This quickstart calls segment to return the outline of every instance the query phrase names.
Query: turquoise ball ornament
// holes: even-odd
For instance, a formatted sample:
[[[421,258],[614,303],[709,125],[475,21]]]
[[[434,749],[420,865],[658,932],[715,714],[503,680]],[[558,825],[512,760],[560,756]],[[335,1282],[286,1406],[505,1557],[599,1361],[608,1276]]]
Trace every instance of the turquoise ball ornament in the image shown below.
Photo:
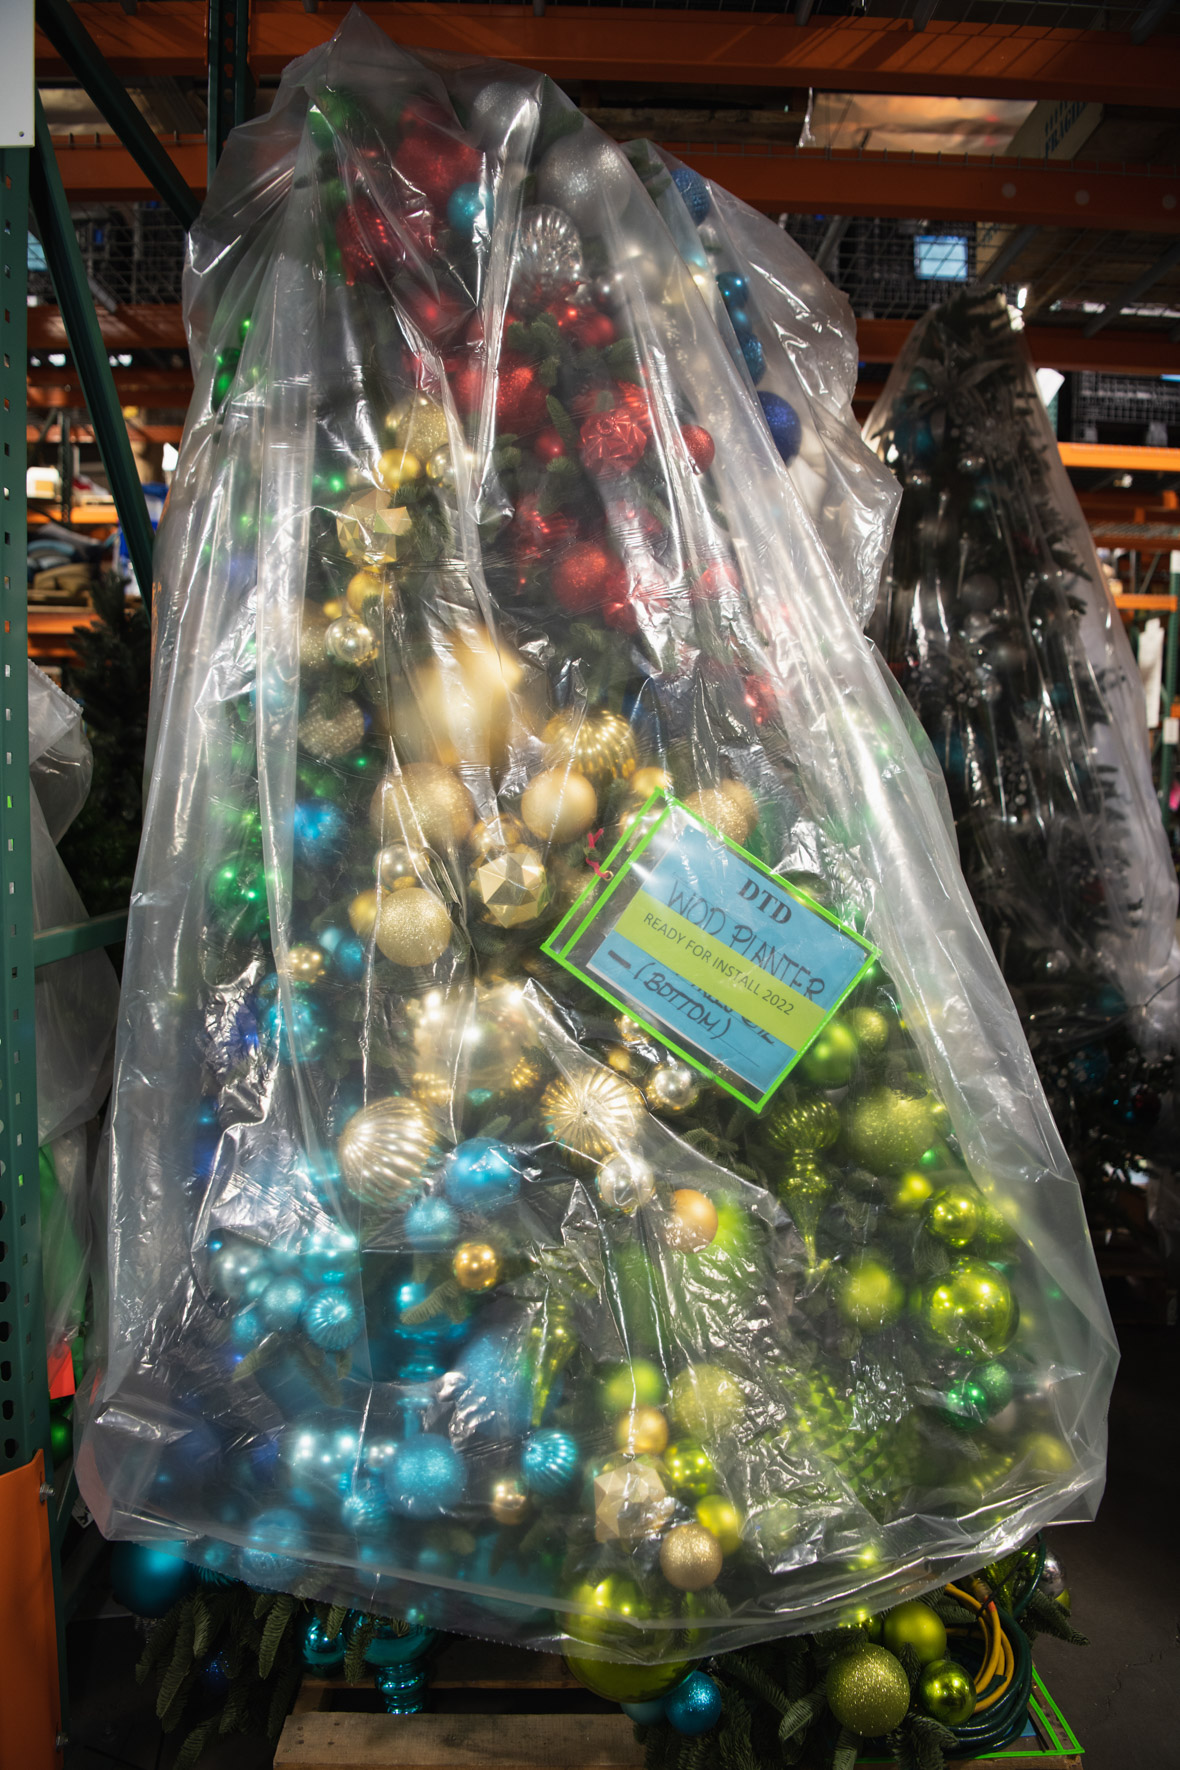
[[[460,1220],[455,1210],[442,1197],[426,1196],[415,1201],[406,1214],[405,1231],[407,1242],[417,1251],[431,1251],[444,1249],[453,1245],[459,1238],[461,1231]]]
[[[234,1347],[243,1354],[247,1353],[261,1342],[267,1331],[265,1320],[260,1309],[252,1305],[236,1314],[231,1324],[231,1340]]]
[[[784,399],[772,393],[759,393],[758,398],[775,447],[784,463],[789,466],[798,453],[802,438],[802,427],[795,409]]]
[[[448,200],[446,212],[449,225],[467,238],[471,238],[476,231],[486,231],[490,228],[492,212],[491,192],[484,192],[477,182],[466,182],[455,187]]]
[[[195,1569],[179,1555],[180,1544],[175,1545],[176,1553],[158,1544],[150,1546],[131,1542],[119,1542],[114,1547],[111,1559],[111,1583],[113,1595],[119,1603],[136,1615],[153,1619],[162,1617],[192,1588],[196,1578]]]
[[[321,931],[318,937],[318,944],[329,956],[333,972],[344,981],[350,982],[359,981],[364,975],[367,962],[367,950],[365,942],[355,936],[336,927],[330,927]]]
[[[296,803],[293,815],[293,841],[295,858],[304,865],[314,868],[327,866],[337,858],[348,842],[349,820],[339,806],[326,798]]]
[[[283,1275],[271,1280],[259,1297],[257,1308],[267,1330],[277,1331],[294,1327],[308,1301],[308,1290],[304,1283],[295,1275]]]
[[[444,1172],[444,1187],[448,1201],[459,1211],[483,1214],[493,1213],[512,1201],[518,1194],[521,1181],[521,1169],[515,1153],[506,1145],[494,1139],[477,1137],[459,1144],[448,1159]]]
[[[383,1487],[375,1481],[362,1481],[352,1485],[342,1500],[341,1517],[344,1527],[355,1535],[370,1537],[383,1533],[389,1521],[390,1512],[389,1501]]]
[[[252,1279],[266,1272],[266,1258],[262,1250],[249,1244],[214,1245],[211,1241],[209,1247],[211,1256],[209,1274],[211,1287],[216,1294],[232,1301],[239,1301],[245,1298]]]
[[[707,182],[699,173],[687,166],[682,165],[675,168],[672,173],[672,180],[679,192],[694,223],[698,226],[705,221],[712,203]]]
[[[737,272],[726,272],[717,276],[718,287],[727,310],[742,306],[749,299],[749,283],[745,275]]]
[[[343,1289],[325,1288],[314,1293],[308,1300],[300,1317],[300,1324],[308,1339],[322,1350],[334,1353],[344,1352],[360,1335],[362,1323],[361,1312],[354,1297]]]
[[[466,1469],[463,1459],[446,1438],[431,1434],[422,1434],[404,1441],[384,1477],[391,1506],[399,1515],[419,1519],[439,1516],[463,1499],[466,1488]]]
[[[329,1638],[317,1618],[313,1616],[305,1627],[300,1647],[302,1663],[307,1670],[314,1673],[325,1674],[337,1670],[343,1665],[347,1648],[347,1642],[343,1628],[333,1637]]]
[[[652,1701],[620,1704],[623,1713],[636,1724],[642,1726],[654,1726],[664,1719],[665,1711],[663,1699],[657,1699]]]
[[[698,1736],[709,1731],[717,1724],[722,1712],[722,1698],[720,1689],[715,1680],[706,1673],[693,1671],[663,1699],[664,1716],[675,1731],[689,1737]]]
[[[261,1018],[263,1035],[270,1047],[284,1064],[314,1061],[322,1054],[327,1043],[327,1030],[315,1006],[302,997],[292,996],[290,1017],[285,1015],[282,1001],[277,999],[266,1008]]]
[[[428,1300],[433,1288],[430,1284],[405,1281],[394,1286],[391,1295],[392,1331],[395,1338],[402,1346],[411,1345],[426,1348],[457,1346],[465,1339],[470,1325],[467,1319],[456,1321],[446,1309],[413,1325],[406,1325],[403,1315]]]
[[[744,336],[739,339],[740,346],[747,369],[756,386],[765,374],[765,354],[763,346],[753,334]]]
[[[284,1507],[266,1509],[256,1517],[251,1529],[249,1546],[242,1551],[240,1561],[242,1576],[248,1583],[280,1590],[289,1586],[302,1572],[301,1554],[307,1546],[303,1523],[295,1511]]]
[[[526,1441],[522,1452],[521,1469],[526,1488],[540,1496],[551,1496],[560,1492],[572,1482],[578,1473],[580,1458],[579,1448],[573,1437],[561,1431],[549,1429],[533,1433]]]

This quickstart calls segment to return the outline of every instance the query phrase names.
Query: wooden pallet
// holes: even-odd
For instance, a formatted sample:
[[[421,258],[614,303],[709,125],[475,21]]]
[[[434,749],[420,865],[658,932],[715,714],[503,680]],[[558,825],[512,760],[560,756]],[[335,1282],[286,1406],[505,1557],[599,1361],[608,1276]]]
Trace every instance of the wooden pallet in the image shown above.
[[[273,1770],[441,1770],[642,1770],[644,1755],[628,1718],[581,1687],[556,1656],[531,1653],[499,1644],[454,1639],[430,1663],[430,1714],[391,1716],[379,1711],[381,1702],[372,1686],[348,1686],[339,1681],[306,1677],[278,1744]],[[1076,1740],[1038,1677],[1030,1712],[1037,1740],[1021,1740],[985,1760],[961,1760],[957,1770],[1083,1770]],[[860,1770],[889,1770],[889,1760],[865,1758]]]

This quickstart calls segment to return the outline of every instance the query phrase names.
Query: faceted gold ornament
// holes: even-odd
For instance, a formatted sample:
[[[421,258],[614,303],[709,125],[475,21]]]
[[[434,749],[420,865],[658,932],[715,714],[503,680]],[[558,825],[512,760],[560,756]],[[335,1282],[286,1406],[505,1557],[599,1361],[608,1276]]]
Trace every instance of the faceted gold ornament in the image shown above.
[[[389,841],[404,840],[412,846],[421,844],[443,852],[465,841],[474,824],[474,806],[469,791],[451,770],[433,762],[407,764],[400,774],[386,776],[376,789],[370,811],[372,826]]]
[[[383,1099],[361,1109],[346,1124],[337,1143],[337,1155],[344,1183],[350,1192],[364,1204],[383,1206],[399,1202],[411,1191],[436,1159],[440,1145],[433,1121],[418,1102],[401,1096]]]
[[[577,1158],[592,1164],[604,1161],[633,1142],[646,1114],[641,1093],[625,1079],[608,1070],[588,1069],[573,1076],[556,1078],[545,1091],[541,1103],[542,1121],[551,1138]]]
[[[543,739],[551,766],[562,769],[572,768],[588,778],[600,792],[616,780],[627,780],[636,770],[636,750],[630,723],[619,714],[608,711],[573,710],[555,713],[544,727]]]
[[[298,726],[298,741],[301,747],[318,760],[329,761],[344,757],[359,747],[365,736],[364,715],[359,705],[349,697],[339,697],[317,694],[312,699]]]
[[[666,1488],[658,1470],[648,1463],[628,1461],[597,1476],[593,1484],[595,1523],[595,1538],[599,1543],[618,1542],[629,1544],[657,1533],[668,1525],[675,1511],[675,1501]]]
[[[379,649],[378,637],[369,626],[352,615],[346,615],[334,621],[328,626],[325,636],[326,651],[333,661],[341,665],[357,667],[370,663],[377,657]]]
[[[517,927],[535,921],[546,909],[549,899],[549,887],[545,866],[535,850],[523,848],[489,857],[472,870],[469,883],[481,917],[505,928]]]
[[[397,557],[399,540],[409,535],[411,527],[410,511],[395,505],[392,495],[386,490],[373,488],[350,496],[337,514],[337,532],[340,545],[350,559],[378,566],[392,563]]]

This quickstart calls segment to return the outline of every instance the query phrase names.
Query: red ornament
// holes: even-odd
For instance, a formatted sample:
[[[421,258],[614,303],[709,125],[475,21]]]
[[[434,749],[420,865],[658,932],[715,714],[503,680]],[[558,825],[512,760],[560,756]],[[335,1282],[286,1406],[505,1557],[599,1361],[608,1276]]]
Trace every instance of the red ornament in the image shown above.
[[[336,243],[340,251],[346,283],[350,288],[361,282],[379,285],[393,276],[404,260],[404,253],[395,231],[386,215],[367,196],[359,195],[339,211],[335,226]]]
[[[576,526],[572,519],[559,512],[541,514],[536,495],[529,494],[519,499],[510,533],[516,557],[523,564],[535,564],[560,552],[570,544],[576,535]]]
[[[538,378],[536,366],[506,347],[501,351],[498,369],[496,396],[496,417],[500,432],[521,435],[530,435],[541,429],[548,417],[548,391]]]
[[[624,596],[620,599],[613,599],[605,603],[601,609],[601,617],[605,625],[617,631],[633,634],[638,631],[639,622],[637,609],[629,597]]]
[[[740,580],[736,570],[728,561],[716,560],[701,573],[693,586],[692,594],[698,599],[713,600],[730,591],[740,590]]]
[[[761,726],[774,716],[775,708],[774,692],[769,681],[753,675],[744,677],[742,685],[742,698],[755,726]]]
[[[550,427],[541,431],[533,443],[533,450],[538,459],[546,464],[558,458],[564,457],[567,452],[565,443],[560,434],[555,428]]]
[[[396,295],[420,331],[434,341],[455,328],[466,310],[456,297],[444,289],[436,296],[416,281],[409,278],[402,278],[396,286]]]
[[[616,340],[617,333],[613,320],[605,313],[594,308],[580,309],[579,318],[574,328],[574,334],[578,342],[585,348],[606,348]]]
[[[448,383],[458,411],[463,417],[470,417],[479,407],[482,396],[484,381],[483,361],[476,359],[454,364],[448,361]]]
[[[715,446],[711,434],[699,425],[681,425],[680,432],[695,470],[699,473],[707,472],[715,457]]]
[[[653,410],[646,390],[638,384],[627,382],[617,384],[617,392],[619,401],[636,421],[641,424],[649,436],[653,433],[655,423]]]
[[[429,124],[407,135],[394,155],[394,169],[411,189],[423,193],[436,210],[445,211],[449,199],[458,185],[479,180],[483,160],[478,150],[444,130]]]
[[[555,600],[571,614],[584,614],[625,600],[627,580],[625,568],[615,554],[597,542],[581,542],[555,564],[549,577]]]
[[[583,463],[590,472],[605,477],[621,474],[636,464],[647,446],[648,432],[621,404],[608,411],[593,414],[583,422],[580,433],[580,452]]]
[[[635,551],[647,552],[665,533],[664,527],[657,516],[647,506],[637,504],[629,500],[609,500],[606,507],[608,529],[620,551],[625,554]]]

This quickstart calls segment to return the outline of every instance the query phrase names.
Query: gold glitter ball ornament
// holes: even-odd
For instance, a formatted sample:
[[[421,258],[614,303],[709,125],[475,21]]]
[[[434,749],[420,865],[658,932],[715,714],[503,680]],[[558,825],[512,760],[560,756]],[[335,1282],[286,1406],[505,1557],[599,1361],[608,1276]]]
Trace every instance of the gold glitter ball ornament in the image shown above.
[[[374,873],[385,891],[398,891],[418,887],[424,879],[429,879],[429,859],[425,850],[412,848],[403,843],[394,843],[380,850],[374,859]]]
[[[371,663],[378,656],[379,640],[370,627],[352,615],[346,615],[330,623],[325,634],[326,651],[333,661],[343,666],[358,667]]]
[[[663,1413],[656,1407],[645,1406],[632,1409],[621,1416],[616,1425],[615,1440],[618,1448],[632,1455],[659,1455],[667,1446],[669,1435],[667,1423]]]
[[[837,1722],[857,1734],[868,1737],[884,1735],[898,1727],[908,1711],[911,1698],[909,1680],[899,1660],[884,1647],[866,1643],[838,1656],[829,1667],[826,1682],[828,1705]]]
[[[719,790],[731,803],[745,821],[747,834],[754,828],[758,821],[759,812],[757,801],[753,793],[744,783],[729,777],[720,783]]]
[[[319,948],[308,944],[302,944],[289,948],[285,969],[287,975],[293,982],[309,984],[317,982],[325,973],[327,963],[325,955]]]
[[[632,1143],[646,1115],[641,1093],[631,1084],[611,1070],[586,1069],[571,1077],[561,1076],[550,1083],[541,1099],[542,1121],[550,1137],[574,1156],[589,1163],[602,1162]]]
[[[626,780],[635,772],[636,754],[634,739],[629,721],[613,711],[559,711],[546,724],[542,736],[551,765],[564,771],[568,768],[581,773],[600,791],[617,780]]]
[[[298,726],[298,741],[300,746],[317,760],[330,761],[344,757],[359,748],[365,737],[365,724],[363,712],[357,702],[348,697],[339,697],[318,694],[313,696]]]
[[[642,1157],[623,1150],[607,1159],[598,1171],[595,1182],[598,1196],[605,1208],[629,1216],[654,1199],[656,1190],[654,1173],[650,1165]]]
[[[491,1515],[496,1522],[508,1528],[521,1522],[529,1510],[530,1500],[518,1477],[503,1477],[493,1484],[490,1505]]]
[[[337,1143],[337,1156],[345,1186],[363,1204],[385,1206],[401,1202],[433,1164],[439,1154],[439,1139],[433,1122],[417,1101],[401,1096],[384,1099],[362,1108],[347,1121]]]
[[[456,1281],[465,1292],[480,1294],[491,1290],[499,1282],[502,1272],[502,1263],[499,1253],[490,1243],[474,1241],[460,1243],[452,1256],[452,1272]]]
[[[521,801],[521,817],[533,835],[548,843],[565,844],[586,833],[594,823],[598,813],[598,801],[594,786],[583,774],[573,770],[549,769],[536,776],[524,791]]]
[[[377,787],[369,814],[375,830],[390,841],[404,840],[410,846],[424,845],[444,852],[462,843],[470,833],[475,821],[473,799],[461,780],[449,769],[435,762],[411,763],[398,774],[387,775]]]
[[[381,898],[378,906],[376,922],[376,942],[382,953],[394,963],[409,967],[420,967],[433,964],[449,947],[454,929],[446,906],[434,892],[418,887],[412,887]]]
[[[644,1092],[649,1107],[668,1116],[676,1116],[688,1111],[696,1104],[701,1092],[701,1080],[694,1070],[683,1062],[669,1058],[658,1064],[645,1081]]]
[[[386,429],[392,441],[423,459],[428,457],[447,444],[449,433],[446,415],[442,406],[427,394],[418,392],[400,401],[391,409],[386,419]]]
[[[399,541],[407,537],[412,529],[409,510],[395,505],[393,497],[388,490],[375,488],[350,495],[337,514],[337,534],[341,548],[350,559],[377,566],[390,564],[397,558]]]
[[[480,862],[471,872],[469,882],[471,893],[478,906],[481,918],[504,928],[523,926],[536,920],[544,913],[549,901],[550,892],[545,866],[536,850],[523,848],[492,856]]]
[[[301,669],[307,671],[322,668],[327,662],[326,634],[329,626],[320,607],[313,603],[305,603],[299,629],[299,653]]]
[[[740,845],[745,843],[753,824],[745,809],[720,788],[708,788],[690,794],[684,802],[687,809],[730,840]]]
[[[722,1571],[724,1558],[721,1544],[713,1533],[698,1523],[678,1524],[665,1535],[660,1547],[660,1569],[668,1583],[678,1590],[694,1592],[702,1590],[714,1584]]]
[[[593,1484],[593,1498],[595,1521],[595,1539],[600,1543],[618,1542],[631,1544],[657,1533],[669,1523],[675,1511],[675,1501],[666,1488],[658,1470],[650,1464],[639,1461],[629,1461],[619,1466],[608,1469],[596,1477]]]

